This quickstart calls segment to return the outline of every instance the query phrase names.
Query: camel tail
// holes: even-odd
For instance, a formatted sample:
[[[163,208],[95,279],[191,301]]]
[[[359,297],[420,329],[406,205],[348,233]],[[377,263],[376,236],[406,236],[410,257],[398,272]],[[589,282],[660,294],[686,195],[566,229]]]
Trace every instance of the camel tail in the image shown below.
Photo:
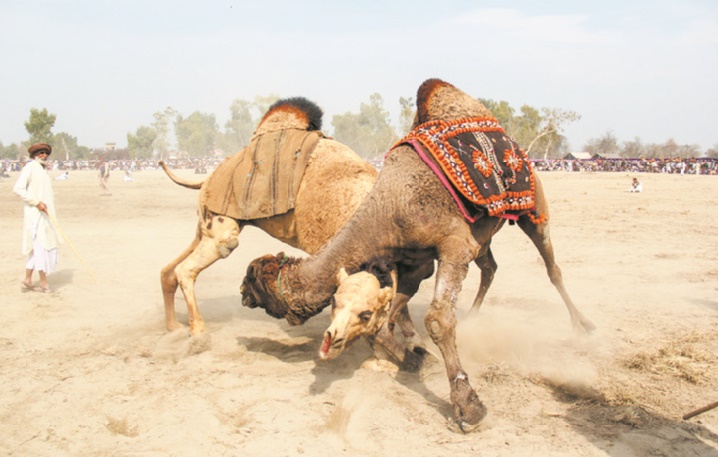
[[[197,182],[199,183],[193,182],[189,182],[185,181],[174,174],[167,166],[163,161],[160,161],[159,164],[163,169],[170,179],[177,184],[184,187],[192,189],[200,189],[204,182],[205,181]]]

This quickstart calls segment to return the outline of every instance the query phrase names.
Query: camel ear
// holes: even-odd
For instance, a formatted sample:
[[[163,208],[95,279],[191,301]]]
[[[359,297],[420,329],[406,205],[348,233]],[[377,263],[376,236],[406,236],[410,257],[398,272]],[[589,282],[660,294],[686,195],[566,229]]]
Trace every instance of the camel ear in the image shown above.
[[[346,272],[345,268],[342,267],[338,273],[337,276],[337,280],[340,285],[348,276],[347,272]]]

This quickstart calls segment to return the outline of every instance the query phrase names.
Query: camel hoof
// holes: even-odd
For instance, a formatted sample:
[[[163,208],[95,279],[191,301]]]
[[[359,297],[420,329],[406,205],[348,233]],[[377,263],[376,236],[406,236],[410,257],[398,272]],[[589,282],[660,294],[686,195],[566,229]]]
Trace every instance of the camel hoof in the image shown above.
[[[189,332],[191,337],[198,337],[202,335],[205,331],[205,326],[203,322],[202,322],[191,325],[190,326],[190,330]]]
[[[451,398],[454,405],[454,413],[456,425],[463,433],[467,433],[477,430],[481,423],[487,415],[487,409],[480,399],[475,391],[469,384],[467,379],[461,379],[456,383],[455,387],[452,391]]]
[[[483,421],[487,414],[487,408],[477,399],[477,403],[471,404],[467,407],[462,408],[457,406],[456,409],[457,410],[456,415],[455,424],[459,431],[463,433],[470,433],[478,430],[482,425]]]
[[[174,322],[167,322],[166,326],[169,333],[183,328],[183,325],[176,321],[172,321]]]
[[[592,333],[598,327],[587,319],[584,318],[579,320],[573,324],[575,330],[580,333],[588,335]]]

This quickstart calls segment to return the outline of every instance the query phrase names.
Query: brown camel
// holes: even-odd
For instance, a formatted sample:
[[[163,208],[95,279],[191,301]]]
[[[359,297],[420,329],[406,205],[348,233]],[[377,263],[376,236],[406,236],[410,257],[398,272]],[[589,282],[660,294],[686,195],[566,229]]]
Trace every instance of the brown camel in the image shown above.
[[[200,190],[197,231],[194,240],[179,256],[161,270],[161,280],[168,330],[174,330],[182,327],[176,319],[174,297],[179,284],[187,304],[190,333],[197,336],[206,329],[198,309],[194,289],[194,284],[198,274],[218,260],[227,257],[239,244],[239,235],[243,227],[249,225],[258,227],[273,237],[311,254],[315,252],[331,238],[347,221],[371,189],[378,172],[345,145],[318,134],[318,141],[308,157],[305,170],[295,196],[293,208],[287,203],[288,210],[275,215],[263,208],[238,214],[236,206],[242,202],[217,209],[210,199],[227,196],[226,188],[245,189],[253,178],[247,174],[235,174],[230,182],[221,180],[216,176],[227,168],[228,159],[209,177],[203,183],[188,183],[175,176],[162,164],[169,177],[178,184]],[[314,103],[299,97],[279,101],[270,107],[260,123],[249,146],[235,156],[255,154],[252,176],[259,175],[262,166],[279,168],[278,163],[258,158],[259,144],[286,142],[292,132],[302,138],[303,132],[320,132],[322,112]],[[257,194],[249,204],[268,195]],[[281,163],[284,169],[292,164]],[[273,212],[282,211],[284,207]]]
[[[304,259],[287,258],[283,255],[262,257],[250,263],[242,286],[243,304],[252,307],[261,306],[274,317],[285,317],[289,320],[305,320],[330,304],[337,289],[339,270],[358,271],[362,264],[374,258],[383,258],[396,267],[398,274],[396,298],[392,306],[395,312],[401,312],[422,281],[432,274],[437,259],[435,291],[424,321],[428,333],[442,353],[450,385],[450,398],[454,408],[454,418],[461,431],[475,430],[486,415],[486,410],[461,366],[456,345],[456,320],[454,308],[470,262],[476,259],[488,259],[490,239],[503,224],[504,219],[491,214],[469,221],[440,179],[411,145],[401,143],[388,156],[372,190],[344,228],[316,254]],[[432,78],[421,85],[417,94],[417,116],[415,128],[429,123],[491,118],[491,114],[481,103],[444,81]],[[541,252],[554,284],[560,283],[560,271],[555,265],[546,224],[533,212],[520,212],[519,224],[529,235]],[[394,348],[391,334],[382,327],[375,340],[400,361],[405,360],[410,351]],[[570,304],[569,310],[574,321],[588,329],[593,326]],[[339,339],[329,334],[329,346],[341,344]],[[371,319],[372,314],[366,314],[360,319]]]
[[[331,323],[325,332],[324,340],[319,354],[321,359],[330,360],[339,356],[343,350],[360,337],[372,339],[377,335],[376,329],[388,324],[384,331],[393,332],[395,323],[400,325],[404,338],[408,338],[408,350],[414,350],[418,345],[413,337],[416,333],[412,320],[409,318],[405,298],[394,299],[392,288],[396,290],[392,283],[388,266],[371,262],[360,267],[359,271],[349,275],[343,267],[337,277],[337,288],[332,304]],[[574,329],[582,333],[589,332],[595,329],[595,325],[582,315],[574,305],[564,286],[561,272],[555,260],[547,219],[536,224],[526,215],[518,217],[517,223],[535,244],[544,261],[550,279],[562,297],[569,312]],[[486,253],[475,260],[481,271],[481,284],[470,311],[472,314],[478,312],[498,267],[489,248]],[[548,206],[540,182],[536,175],[536,203],[539,213],[548,216]],[[396,341],[383,339],[383,344],[390,344],[394,352],[401,351]],[[415,363],[415,358],[409,353],[408,367]]]

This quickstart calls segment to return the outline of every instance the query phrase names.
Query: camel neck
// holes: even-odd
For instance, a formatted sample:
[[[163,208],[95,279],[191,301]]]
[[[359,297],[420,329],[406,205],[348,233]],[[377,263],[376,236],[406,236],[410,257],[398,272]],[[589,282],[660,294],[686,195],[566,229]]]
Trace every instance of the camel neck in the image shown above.
[[[305,259],[298,270],[298,276],[302,284],[302,289],[310,292],[304,296],[308,303],[315,303],[326,300],[334,294],[338,286],[337,281],[337,275],[340,269],[344,268],[349,271],[357,270],[361,264],[378,255],[377,243],[369,243],[356,225],[347,225],[334,238],[314,255]]]

